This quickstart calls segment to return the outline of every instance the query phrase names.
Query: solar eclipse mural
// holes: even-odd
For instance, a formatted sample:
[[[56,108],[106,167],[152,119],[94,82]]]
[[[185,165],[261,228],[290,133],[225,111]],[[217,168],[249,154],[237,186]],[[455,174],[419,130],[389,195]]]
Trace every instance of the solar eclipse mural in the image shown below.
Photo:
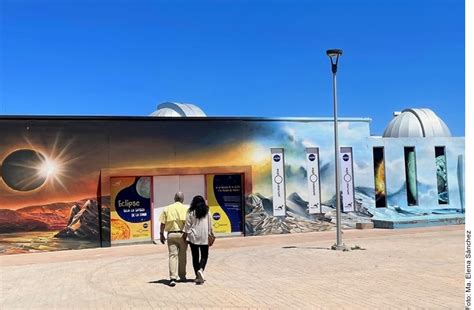
[[[1,166],[0,175],[7,186],[14,190],[21,191],[31,191],[39,188],[48,182],[56,183],[63,185],[61,182],[61,178],[65,176],[64,164],[61,160],[61,158],[49,158],[40,152],[32,149],[21,149],[12,152],[4,159]]]

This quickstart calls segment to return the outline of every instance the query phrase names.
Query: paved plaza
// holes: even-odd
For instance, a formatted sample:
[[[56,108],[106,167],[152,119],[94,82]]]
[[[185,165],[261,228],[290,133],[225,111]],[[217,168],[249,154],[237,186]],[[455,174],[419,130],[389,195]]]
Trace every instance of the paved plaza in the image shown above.
[[[179,283],[173,288],[167,286],[167,248],[162,245],[137,245],[70,251],[0,256],[1,291],[0,309],[155,309],[246,308],[279,309],[297,308],[314,309],[398,309],[406,308],[462,309],[464,302],[463,256],[464,246],[464,225],[442,227],[396,230],[356,230],[344,231],[343,237],[346,245],[353,247],[357,245],[363,249],[346,252],[327,250],[334,243],[335,231],[300,234],[218,239],[211,249],[205,284],[200,286],[191,282]],[[188,276],[192,276],[191,256],[188,249]]]

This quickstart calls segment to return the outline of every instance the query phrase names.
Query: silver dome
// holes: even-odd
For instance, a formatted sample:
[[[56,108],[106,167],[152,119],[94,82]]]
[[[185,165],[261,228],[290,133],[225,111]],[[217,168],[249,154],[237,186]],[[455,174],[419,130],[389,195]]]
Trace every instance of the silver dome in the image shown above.
[[[150,114],[150,116],[161,117],[206,117],[206,115],[200,108],[193,104],[169,102],[165,102],[157,106],[157,110]]]
[[[451,137],[450,131],[446,124],[431,110],[426,108],[412,108],[403,110],[400,114],[396,115],[390,122],[383,133],[383,137]]]

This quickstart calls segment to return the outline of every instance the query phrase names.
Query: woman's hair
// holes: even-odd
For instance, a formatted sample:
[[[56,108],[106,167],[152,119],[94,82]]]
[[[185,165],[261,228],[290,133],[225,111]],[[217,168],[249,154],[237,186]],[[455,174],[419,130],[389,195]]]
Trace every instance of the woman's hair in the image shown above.
[[[199,195],[198,195],[193,198],[189,209],[189,213],[194,211],[194,213],[197,219],[199,219],[203,218],[207,215],[209,211],[209,207],[207,206],[205,201],[203,197]]]

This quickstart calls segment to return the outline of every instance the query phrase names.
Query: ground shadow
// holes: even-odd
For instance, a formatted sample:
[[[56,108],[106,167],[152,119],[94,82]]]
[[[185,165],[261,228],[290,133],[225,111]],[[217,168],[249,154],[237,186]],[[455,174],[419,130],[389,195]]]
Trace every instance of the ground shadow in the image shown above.
[[[161,280],[150,281],[147,283],[154,284],[160,284],[164,285],[169,286],[170,280],[168,279],[159,279]],[[182,283],[192,283],[196,282],[192,279],[188,279],[184,280],[180,280],[176,281],[177,284]]]
[[[330,250],[330,248],[326,247],[321,247],[305,246],[284,246],[283,249],[307,249],[324,250]]]
[[[168,286],[170,282],[170,280],[168,279],[162,279],[154,281],[150,281],[147,283],[154,284],[160,284]]]
[[[281,248],[286,249],[306,249],[323,250],[331,250],[331,248],[327,247],[306,246],[305,246],[284,246]],[[363,250],[366,250],[366,248],[363,248],[358,245],[356,245],[352,247],[348,247],[347,249],[344,249],[344,251]]]

